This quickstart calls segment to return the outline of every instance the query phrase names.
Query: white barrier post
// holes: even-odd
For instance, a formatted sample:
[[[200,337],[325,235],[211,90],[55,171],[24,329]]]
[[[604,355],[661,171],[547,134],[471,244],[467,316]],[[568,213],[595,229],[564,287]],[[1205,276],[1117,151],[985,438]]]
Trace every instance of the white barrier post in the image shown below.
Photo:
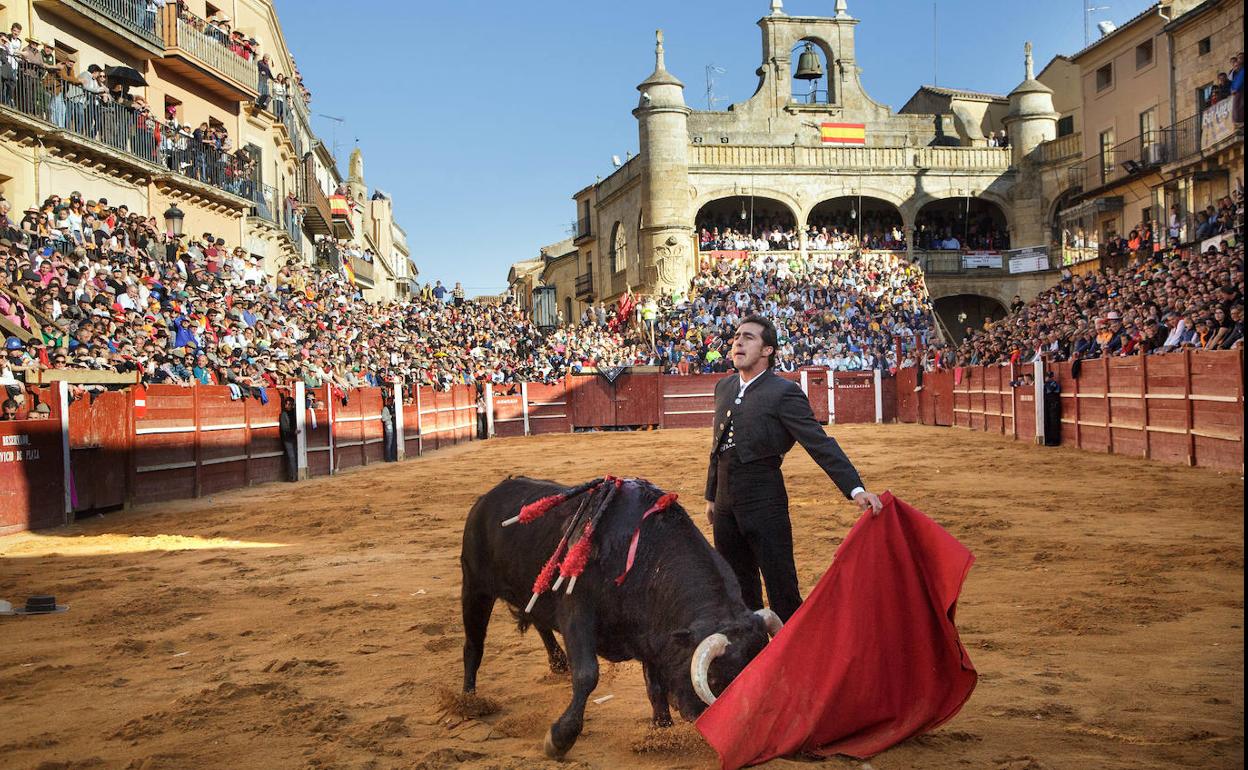
[[[73,522],[73,503],[72,486],[74,482],[71,465],[69,411],[69,394],[68,383],[64,381],[57,381],[57,393],[60,412],[61,437],[63,468],[63,509],[64,513],[63,524],[67,525]]]
[[[805,369],[800,372],[800,386],[803,393],[808,396],[808,373]]]
[[[416,393],[416,412],[417,448],[419,456],[423,456],[423,416],[421,410],[421,387],[418,382],[415,389]]]
[[[487,438],[491,438],[495,436],[495,420],[493,396],[493,383],[487,383],[485,387],[486,412],[487,428]]]
[[[880,369],[876,368],[873,372],[874,401],[875,409],[875,423],[883,423],[882,373]]]
[[[530,430],[529,405],[528,394],[528,382],[521,382],[521,391],[523,415],[524,433],[525,437],[531,435]]]
[[[828,410],[829,414],[828,421],[828,425],[835,424],[835,371],[829,367],[826,371],[827,379],[827,388]]]
[[[1038,356],[1033,362],[1034,396],[1035,421],[1036,425],[1035,436],[1035,444],[1044,445],[1046,437],[1044,419],[1045,415],[1044,402],[1044,361]],[[1108,390],[1108,381],[1106,386]]]
[[[332,386],[326,384],[327,404],[327,420],[329,475],[335,474],[335,448],[334,399]]]
[[[297,479],[303,480],[308,478],[308,459],[306,421],[307,412],[306,385],[301,381],[295,381],[294,386],[294,394],[296,422],[297,472]]]
[[[393,432],[395,438],[397,454],[397,460],[405,460],[405,420],[403,407],[402,384],[396,381],[392,383],[393,393],[393,406],[392,411],[394,419]]]

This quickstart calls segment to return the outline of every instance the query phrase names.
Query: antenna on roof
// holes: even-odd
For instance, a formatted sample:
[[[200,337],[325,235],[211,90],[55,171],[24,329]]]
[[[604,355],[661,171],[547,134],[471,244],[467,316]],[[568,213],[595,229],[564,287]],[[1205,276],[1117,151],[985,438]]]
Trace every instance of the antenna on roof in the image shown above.
[[[726,73],[726,69],[715,64],[711,63],[705,66],[706,92],[707,110],[714,110],[716,102],[722,100],[714,96],[715,74],[722,74]]]
[[[1091,41],[1091,32],[1090,28],[1091,22],[1091,15],[1102,10],[1110,10],[1110,5],[1100,6],[1092,5],[1096,0],[1082,0],[1084,12],[1084,46],[1087,47]],[[1102,35],[1107,33],[1102,30]]]
[[[318,116],[334,121],[334,125],[331,131],[331,144],[332,154],[336,164],[338,160],[339,145],[337,139],[337,132],[338,126],[345,123],[345,118],[321,113],[317,113]]]

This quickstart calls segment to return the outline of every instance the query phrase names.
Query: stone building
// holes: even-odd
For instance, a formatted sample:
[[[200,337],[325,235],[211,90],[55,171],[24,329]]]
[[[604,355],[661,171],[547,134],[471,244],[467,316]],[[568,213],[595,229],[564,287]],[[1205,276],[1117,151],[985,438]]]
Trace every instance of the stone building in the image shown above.
[[[1243,168],[1243,125],[1232,122],[1230,99],[1214,104],[1213,89],[1219,72],[1229,71],[1231,57],[1243,51],[1243,0],[1173,0],[1154,4],[1068,59],[1079,68],[1079,94],[1081,105],[1081,130],[1046,148],[1048,167],[1065,185],[1054,204],[1055,229],[1064,240],[1080,242],[1083,270],[1102,266],[1106,241],[1149,224],[1162,239],[1176,231],[1181,242],[1189,242],[1196,236],[1196,214],[1230,192]]]
[[[27,3],[0,4],[0,26],[22,25],[22,35],[47,45],[60,72],[22,75],[0,103],[0,191],[18,211],[53,194],[65,196],[76,189],[88,199],[104,198],[161,220],[172,205],[183,212],[187,232],[214,234],[262,259],[271,272],[291,259],[312,263],[318,237],[371,238],[397,254],[408,248],[395,235],[391,202],[376,205],[377,213],[352,225],[348,217],[335,217],[330,198],[340,180],[332,157],[312,132],[305,96],[294,83],[297,71],[271,0],[187,0],[158,7],[143,0],[37,0]],[[129,87],[128,96],[140,97],[150,111],[150,130],[136,132],[121,130],[136,124],[136,102],[119,101],[93,107],[77,78],[92,65],[132,68],[147,84]],[[178,138],[164,126],[169,118],[191,130],[203,124],[227,130],[234,154],[245,154],[245,164],[215,153],[201,158],[176,149]],[[266,54],[273,74],[289,80],[284,95],[260,77],[256,60],[239,56],[220,36],[221,23]],[[406,286],[411,270],[387,279],[385,289],[374,296],[395,296],[399,284]]]
[[[998,311],[1016,295],[1032,296],[1053,279],[1053,271],[1010,275],[1006,250],[1050,246],[1046,193],[1036,148],[1057,136],[1052,90],[1033,77],[1029,46],[1021,84],[1006,97],[924,86],[900,113],[875,101],[863,90],[855,50],[856,19],[850,17],[846,0],[838,0],[832,17],[790,16],[773,0],[770,13],[758,21],[762,39],[757,89],[750,98],[719,111],[692,110],[685,102],[683,83],[665,67],[663,35],[657,35],[654,71],[637,86],[638,152],[611,175],[577,192],[577,274],[572,295],[558,297],[577,316],[589,301],[614,300],[629,289],[640,294],[681,291],[698,267],[698,226],[714,221],[740,223],[743,229],[763,219],[800,231],[799,251],[809,251],[804,227],[823,221],[886,221],[905,234],[909,255],[927,265],[929,288],[943,316],[952,317],[987,300]],[[915,248],[915,236],[935,222],[952,223],[960,238],[966,222],[983,220],[1002,233],[985,268],[968,268],[961,254],[927,253]],[[1010,147],[987,146],[987,135],[1007,130]],[[811,63],[810,53],[817,57],[818,80],[796,70],[800,62]]]

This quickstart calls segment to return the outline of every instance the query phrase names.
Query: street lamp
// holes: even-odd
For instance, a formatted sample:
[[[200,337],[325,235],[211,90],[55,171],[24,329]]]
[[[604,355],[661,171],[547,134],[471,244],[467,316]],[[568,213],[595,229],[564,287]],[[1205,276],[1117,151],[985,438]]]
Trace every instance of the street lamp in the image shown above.
[[[164,220],[167,233],[174,236],[180,236],[183,234],[184,212],[179,209],[174,202],[170,206],[164,213]]]

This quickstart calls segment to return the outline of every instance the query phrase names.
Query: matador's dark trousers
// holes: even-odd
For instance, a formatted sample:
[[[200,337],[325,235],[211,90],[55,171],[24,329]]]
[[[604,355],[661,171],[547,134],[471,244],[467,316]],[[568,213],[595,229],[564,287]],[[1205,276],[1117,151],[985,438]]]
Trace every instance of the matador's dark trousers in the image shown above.
[[[719,457],[713,531],[715,549],[724,557],[737,577],[745,604],[751,609],[763,608],[762,586],[765,582],[770,608],[786,623],[801,604],[793,553],[793,542],[787,495],[780,467],[781,457],[771,457],[748,463],[739,462],[735,449],[729,449]]]

